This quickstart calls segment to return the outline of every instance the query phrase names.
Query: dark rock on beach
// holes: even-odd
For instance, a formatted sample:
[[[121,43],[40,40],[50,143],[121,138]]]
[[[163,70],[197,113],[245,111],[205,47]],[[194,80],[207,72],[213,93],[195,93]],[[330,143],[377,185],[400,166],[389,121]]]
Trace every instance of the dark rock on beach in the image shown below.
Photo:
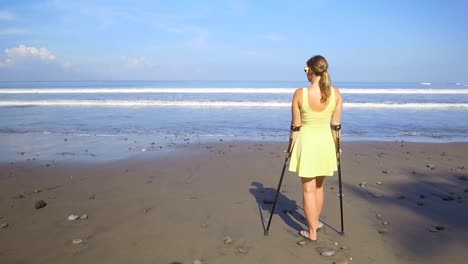
[[[39,209],[43,208],[47,206],[47,203],[46,202],[42,200],[38,200],[35,204],[35,209]]]

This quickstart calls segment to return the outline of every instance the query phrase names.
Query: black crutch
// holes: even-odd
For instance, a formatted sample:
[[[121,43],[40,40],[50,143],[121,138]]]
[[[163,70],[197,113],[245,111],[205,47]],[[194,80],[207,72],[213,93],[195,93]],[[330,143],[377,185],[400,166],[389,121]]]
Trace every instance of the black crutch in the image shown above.
[[[343,199],[342,188],[341,165],[340,158],[340,135],[341,125],[332,125],[332,129],[335,131],[336,135],[337,143],[336,147],[337,163],[338,170],[339,188],[340,209],[341,219],[341,230],[340,234],[344,236],[344,229],[343,210],[343,204],[342,197]]]
[[[292,139],[290,139],[289,144],[287,150],[288,152],[285,159],[279,183],[277,189],[273,204],[273,206],[271,212],[266,230],[264,231],[264,235],[267,236],[268,236],[268,234],[272,218],[275,208],[280,190],[284,175],[287,164],[287,162],[290,156],[291,155],[290,150],[292,143]]]

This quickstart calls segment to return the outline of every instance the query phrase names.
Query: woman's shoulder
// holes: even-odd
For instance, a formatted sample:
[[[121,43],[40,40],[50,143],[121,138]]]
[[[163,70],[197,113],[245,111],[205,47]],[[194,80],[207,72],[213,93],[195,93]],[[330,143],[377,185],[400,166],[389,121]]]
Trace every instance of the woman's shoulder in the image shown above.
[[[340,91],[338,87],[332,86],[332,88],[334,92],[336,99],[341,100],[342,96],[341,98],[341,94]]]
[[[303,89],[305,88],[297,88],[294,93],[294,97],[298,96],[302,96],[303,92]]]

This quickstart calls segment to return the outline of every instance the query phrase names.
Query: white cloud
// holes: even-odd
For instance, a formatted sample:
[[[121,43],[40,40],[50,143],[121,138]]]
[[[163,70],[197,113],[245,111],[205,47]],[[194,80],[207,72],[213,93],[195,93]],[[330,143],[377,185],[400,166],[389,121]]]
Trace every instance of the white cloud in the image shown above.
[[[18,47],[10,48],[5,49],[5,53],[6,57],[3,61],[0,61],[0,67],[12,67],[17,64],[17,61],[21,61],[33,58],[39,59],[43,61],[53,61],[57,58],[52,53],[45,48],[40,48],[30,47],[23,45],[19,45]]]
[[[6,55],[12,58],[19,57],[38,57],[43,60],[48,60],[50,61],[55,60],[56,57],[50,52],[45,48],[40,48],[30,47],[23,45],[19,45],[19,47],[6,49],[5,50]]]
[[[13,13],[6,11],[4,11],[0,10],[0,20],[6,20],[8,21],[13,20],[15,19],[15,15]]]
[[[280,41],[285,40],[285,37],[281,35],[275,34],[267,34],[259,36],[264,39],[266,39],[272,41]]]

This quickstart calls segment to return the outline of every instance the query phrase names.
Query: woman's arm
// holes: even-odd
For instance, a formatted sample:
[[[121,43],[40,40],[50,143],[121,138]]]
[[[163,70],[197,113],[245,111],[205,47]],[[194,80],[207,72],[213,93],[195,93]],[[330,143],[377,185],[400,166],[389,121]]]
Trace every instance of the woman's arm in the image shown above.
[[[291,107],[291,112],[292,116],[291,127],[299,127],[302,125],[300,109],[300,105],[302,104],[302,89],[300,88],[298,89],[296,89],[296,90],[293,97]],[[291,130],[290,133],[291,147],[288,151],[288,153],[291,153],[298,135],[300,131],[295,131]]]
[[[341,125],[341,121],[343,104],[343,100],[338,88],[334,87],[335,96],[336,100],[336,104],[331,120],[331,125]],[[337,145],[337,138],[342,136],[341,135],[341,129],[337,130],[332,130],[332,133],[335,144],[336,147]],[[341,150],[336,150],[339,151]]]

